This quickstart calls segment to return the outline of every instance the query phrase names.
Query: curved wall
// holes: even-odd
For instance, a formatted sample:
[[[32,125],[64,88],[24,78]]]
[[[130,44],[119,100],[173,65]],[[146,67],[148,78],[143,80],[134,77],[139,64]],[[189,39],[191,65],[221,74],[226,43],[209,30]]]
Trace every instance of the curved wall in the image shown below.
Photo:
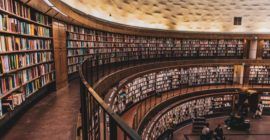
[[[197,31],[181,31],[165,30],[149,28],[144,28],[126,25],[112,22],[94,17],[90,15],[84,13],[76,9],[61,1],[57,0],[50,0],[58,9],[67,15],[75,21],[85,27],[95,28],[96,29],[113,32],[116,33],[122,33],[136,35],[160,36],[190,38],[215,38],[219,37],[224,38],[236,38],[234,37],[248,38],[252,39],[256,36],[259,38],[269,38],[269,34],[265,32],[256,32],[250,33],[249,30],[248,30],[244,32],[224,32],[226,31],[219,32],[215,32],[207,30],[203,32]]]
[[[147,1],[139,0],[135,1],[119,0],[83,0],[79,1],[75,0],[61,0],[66,4],[80,11],[98,18],[109,21],[133,26],[157,29],[164,29],[186,31],[197,31],[220,32],[257,32],[261,33],[270,31],[269,22],[269,16],[267,15],[269,2],[265,0],[256,2],[250,1],[235,2],[232,0],[222,2],[206,0],[202,2],[198,0],[181,1],[169,1],[161,0],[157,1],[151,0]],[[233,17],[243,17],[243,26],[233,26]]]

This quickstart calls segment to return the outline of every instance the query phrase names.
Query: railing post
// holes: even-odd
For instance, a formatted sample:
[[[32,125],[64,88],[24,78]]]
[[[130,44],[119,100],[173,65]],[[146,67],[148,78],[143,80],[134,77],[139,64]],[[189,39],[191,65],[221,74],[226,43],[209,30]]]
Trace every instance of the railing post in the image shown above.
[[[88,130],[87,111],[86,99],[85,94],[87,94],[84,86],[81,80],[80,82],[80,86],[81,102],[81,113],[82,129],[82,139],[84,140],[88,140]]]
[[[110,128],[110,140],[117,140],[117,132],[118,134],[117,129],[117,125],[115,121],[114,121],[112,117],[111,116],[109,120],[110,122],[109,126]]]
[[[91,65],[90,70],[90,75],[91,79],[90,77],[90,82],[89,82],[92,87],[94,83],[93,69],[93,62],[91,58],[90,63],[90,67]]]
[[[99,68],[98,69],[99,65],[99,61],[98,63],[99,59],[98,61],[98,56],[95,56],[95,61],[94,62],[95,64],[94,71],[95,69],[93,77],[94,75],[95,79],[95,81],[94,79],[93,84],[97,82],[98,78],[98,74]]]
[[[107,125],[106,118],[106,114],[104,109],[102,109],[103,119],[103,140],[104,140],[108,139],[105,137],[107,137],[106,133],[107,134],[106,132],[107,128],[106,123]]]

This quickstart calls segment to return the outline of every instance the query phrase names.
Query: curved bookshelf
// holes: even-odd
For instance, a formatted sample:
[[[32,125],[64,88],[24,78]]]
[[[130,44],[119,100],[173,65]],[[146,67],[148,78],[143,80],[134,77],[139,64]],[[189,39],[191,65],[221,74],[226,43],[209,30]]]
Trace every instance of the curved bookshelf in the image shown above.
[[[34,102],[49,91],[54,90],[55,75],[52,32],[52,18],[34,9],[18,0],[2,0],[0,3],[0,66],[0,119],[1,132],[6,127],[8,127],[8,124],[14,122],[13,118],[28,108]]]

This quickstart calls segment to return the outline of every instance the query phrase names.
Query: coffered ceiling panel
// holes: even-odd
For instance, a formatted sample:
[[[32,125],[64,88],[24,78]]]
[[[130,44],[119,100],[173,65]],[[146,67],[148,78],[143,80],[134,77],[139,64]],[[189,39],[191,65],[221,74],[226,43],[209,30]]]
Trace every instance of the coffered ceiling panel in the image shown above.
[[[270,0],[61,0],[70,6],[85,13],[105,20],[134,26],[161,29],[184,31],[230,32],[257,32],[261,33],[270,32]],[[242,25],[233,25],[233,21],[234,17],[242,17]]]

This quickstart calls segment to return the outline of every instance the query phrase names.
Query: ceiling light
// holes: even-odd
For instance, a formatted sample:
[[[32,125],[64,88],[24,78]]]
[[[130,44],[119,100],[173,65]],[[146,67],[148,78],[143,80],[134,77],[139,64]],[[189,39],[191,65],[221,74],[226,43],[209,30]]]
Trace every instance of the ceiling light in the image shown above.
[[[49,7],[53,7],[54,5],[48,0],[43,0]]]
[[[65,14],[57,8],[48,0],[43,0],[47,5],[55,10],[59,13],[60,13],[65,16],[68,16]]]

